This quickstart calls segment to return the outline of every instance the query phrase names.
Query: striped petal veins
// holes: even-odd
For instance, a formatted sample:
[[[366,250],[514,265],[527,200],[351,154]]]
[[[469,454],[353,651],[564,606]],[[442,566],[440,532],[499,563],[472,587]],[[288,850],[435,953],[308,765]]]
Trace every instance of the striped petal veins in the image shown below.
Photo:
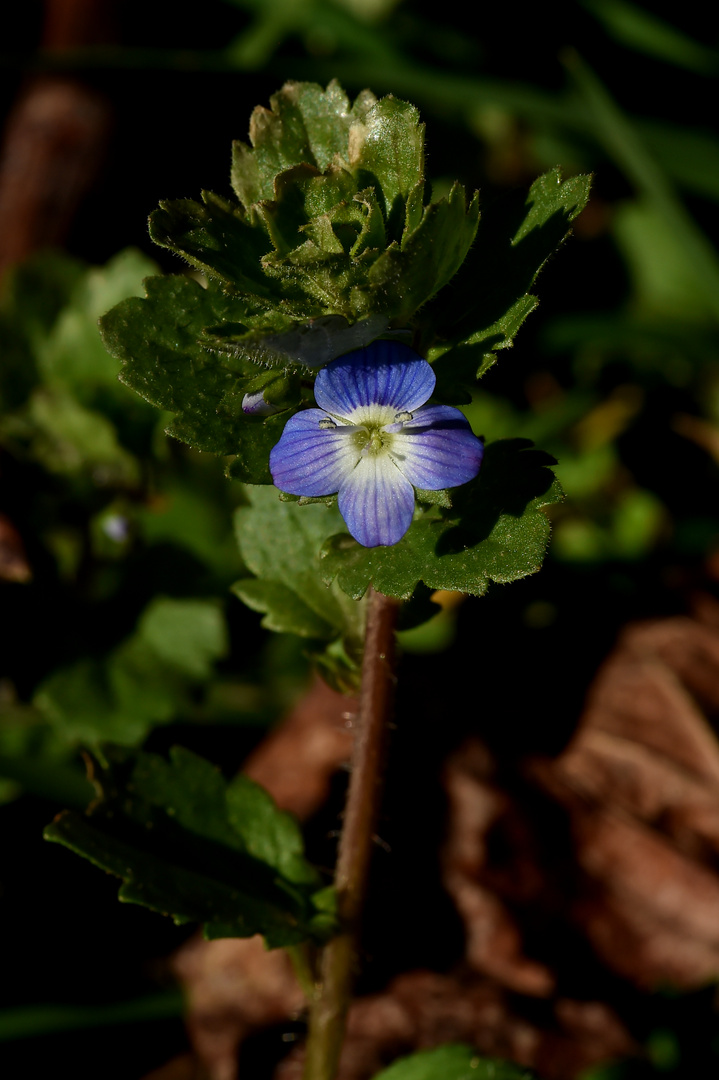
[[[290,494],[316,497],[338,493],[338,507],[351,535],[364,547],[389,546],[398,542],[410,527],[414,509],[414,488],[437,490],[466,483],[478,474],[484,448],[459,410],[448,406],[425,404],[434,389],[435,377],[430,364],[405,345],[390,341],[380,341],[335,360],[319,371],[314,389],[318,408],[307,409],[292,416],[270,455],[270,468],[276,487]]]

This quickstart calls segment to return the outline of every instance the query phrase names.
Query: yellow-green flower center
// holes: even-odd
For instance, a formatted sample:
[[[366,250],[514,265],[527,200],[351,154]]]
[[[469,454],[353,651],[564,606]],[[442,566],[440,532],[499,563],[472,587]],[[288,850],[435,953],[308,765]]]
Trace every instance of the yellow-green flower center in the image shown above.
[[[389,448],[392,441],[392,435],[378,425],[369,424],[358,426],[352,437],[355,446],[362,455],[372,454],[374,455],[386,452]]]

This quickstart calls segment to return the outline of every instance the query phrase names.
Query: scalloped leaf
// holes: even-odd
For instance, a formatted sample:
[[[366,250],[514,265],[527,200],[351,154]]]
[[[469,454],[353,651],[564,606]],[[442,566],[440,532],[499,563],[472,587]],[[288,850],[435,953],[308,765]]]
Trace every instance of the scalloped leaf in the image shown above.
[[[115,747],[107,747],[93,777],[100,796],[87,813],[63,812],[45,831],[45,839],[60,843],[123,880],[118,899],[142,905],[171,916],[176,923],[201,922],[206,937],[248,937],[261,932],[269,947],[288,946],[308,940],[323,941],[335,931],[334,917],[327,910],[327,897],[316,871],[304,858],[302,838],[294,818],[278,809],[267,793],[242,775],[227,783],[213,764],[181,747],[171,749],[169,760],[147,753],[132,754]]]
[[[564,498],[560,487],[549,467],[555,459],[533,448],[529,439],[500,440],[487,446],[480,474],[475,481],[452,490],[452,508],[437,506],[418,511],[407,535],[392,547],[364,548],[344,532],[327,540],[320,555],[324,581],[335,581],[352,598],[362,597],[370,583],[381,593],[408,600],[420,581],[430,588],[460,591],[475,595],[484,595],[491,582],[508,583],[539,571],[550,535],[550,523],[541,508]]]
[[[528,292],[548,259],[569,235],[571,223],[587,204],[592,177],[582,175],[563,181],[557,168],[535,180],[526,198],[514,192],[485,211],[479,226],[474,246],[453,283],[451,294],[424,309],[421,320],[448,343],[430,350],[430,359],[442,358],[442,367],[465,357],[457,354],[457,346],[477,346],[477,378],[496,360],[495,351],[508,347],[517,331],[538,301]]]
[[[478,198],[475,194],[468,207],[464,188],[455,182],[448,197],[425,208],[420,222],[414,230],[404,237],[401,247],[391,247],[375,261],[369,272],[374,304],[400,321],[407,321],[413,313],[445,285],[460,268],[476,236],[479,218]]]
[[[324,218],[337,208],[351,206],[357,191],[357,185],[351,173],[341,163],[335,162],[323,174],[310,165],[298,165],[278,175],[275,184],[275,197],[271,200],[264,200],[256,205],[256,213],[267,230],[278,256],[283,257],[302,244],[305,235],[317,240],[313,233],[313,222],[319,218]],[[335,236],[334,241],[326,250],[330,253],[342,252],[345,248]],[[361,210],[358,204],[356,208],[357,217],[361,216]]]
[[[119,304],[99,321],[106,349],[123,364],[119,379],[154,405],[176,414],[168,429],[168,433],[202,450],[238,457],[233,464],[233,475],[253,483],[271,483],[268,464],[269,450],[278,440],[288,413],[265,418],[243,414],[242,401],[259,372],[252,360],[210,352],[202,343],[203,328],[223,322],[223,316],[242,316],[242,303],[227,297],[211,285],[206,288],[190,277],[171,276],[146,278],[147,299],[133,297]]]
[[[373,187],[383,200],[383,207],[389,238],[399,240],[404,232],[407,200],[410,194],[424,178],[424,124],[420,122],[418,110],[413,105],[389,95],[375,103],[361,119],[354,121],[349,132],[349,165],[361,188]]]
[[[526,201],[514,198],[479,224],[477,196],[468,202],[462,185],[455,184],[447,197],[425,207],[424,130],[415,107],[391,96],[378,100],[365,91],[351,104],[339,85],[289,83],[271,99],[271,109],[256,109],[251,119],[251,147],[235,143],[233,181],[240,203],[205,192],[201,203],[186,199],[163,203],[151,218],[152,237],[210,276],[208,288],[181,277],[147,279],[147,298],[122,302],[100,321],[106,348],[123,363],[121,379],[149,401],[176,414],[167,432],[201,449],[232,457],[227,474],[252,484],[270,483],[268,454],[299,402],[297,383],[289,380],[271,402],[283,411],[267,417],[243,412],[246,395],[256,392],[257,364],[305,377],[339,355],[363,347],[382,334],[411,326],[437,366],[437,397],[454,405],[467,400],[468,389],[512,339],[537,301],[527,290],[587,199],[589,178],[579,176],[563,183],[557,170],[534,182]],[[442,301],[433,299],[457,274],[456,283]]]
[[[265,298],[282,299],[281,283],[265,277],[262,272],[261,259],[271,249],[268,239],[261,229],[247,223],[242,208],[211,192],[203,191],[201,203],[188,199],[162,201],[159,208],[149,216],[149,233],[153,241],[183,257],[194,267],[239,292],[252,294]]]
[[[320,573],[319,553],[324,541],[344,525],[335,505],[305,505],[281,500],[276,489],[255,488],[245,493],[250,505],[238,508],[235,517],[236,533],[243,561],[256,577],[239,580],[233,586],[233,591],[250,607],[265,614],[263,625],[269,629],[327,641],[343,638],[356,650],[362,639],[364,606],[348,598],[340,589],[323,584]]]
[[[497,351],[511,347],[515,336],[528,316],[538,306],[539,300],[531,294],[526,294],[504,313],[494,324],[473,336],[471,343],[464,343],[442,354],[433,366],[437,381],[434,393],[438,400],[462,404],[467,403],[473,399],[467,389],[495,363]]]
[[[240,202],[248,207],[264,199],[274,199],[276,175],[298,164],[312,165],[322,171],[328,167],[337,153],[346,157],[350,126],[373,106],[377,99],[368,91],[362,91],[351,107],[346,94],[336,80],[332,80],[325,90],[315,83],[287,82],[280,91],[270,98],[270,110],[258,105],[252,113],[249,131],[252,148],[239,141],[233,143],[232,186]]]

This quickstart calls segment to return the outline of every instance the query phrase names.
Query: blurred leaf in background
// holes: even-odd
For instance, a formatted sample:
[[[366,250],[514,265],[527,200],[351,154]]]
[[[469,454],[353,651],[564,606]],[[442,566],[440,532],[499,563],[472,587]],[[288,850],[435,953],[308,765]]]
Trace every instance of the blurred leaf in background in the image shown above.
[[[0,308],[0,337],[4,358],[0,383],[0,449],[6,481],[5,528],[24,547],[24,571],[5,585],[0,711],[0,775],[7,778],[0,795],[10,799],[25,788],[76,805],[88,800],[88,789],[76,749],[110,739],[128,746],[143,740],[157,724],[267,719],[284,700],[281,678],[267,697],[252,689],[262,680],[261,642],[250,656],[240,651],[220,674],[216,665],[229,657],[228,586],[243,568],[232,530],[232,510],[243,499],[240,487],[223,479],[213,460],[171,444],[163,434],[156,412],[117,380],[117,364],[103,348],[96,319],[122,296],[142,293],[142,278],[158,268],[138,252],[128,249],[98,269],[61,254],[38,255],[11,275]],[[297,653],[295,670],[301,679],[306,664]]]

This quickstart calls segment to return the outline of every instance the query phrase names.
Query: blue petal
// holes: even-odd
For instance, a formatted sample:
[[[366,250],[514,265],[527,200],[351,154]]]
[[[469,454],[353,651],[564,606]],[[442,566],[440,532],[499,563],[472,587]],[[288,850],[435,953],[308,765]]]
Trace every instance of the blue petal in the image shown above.
[[[352,536],[362,545],[368,547],[393,545],[399,541],[407,531],[412,521],[415,500],[413,487],[386,454],[369,454],[361,458],[357,466],[345,480],[339,492],[338,507]]]
[[[328,419],[326,413],[318,409],[309,409],[293,415],[285,426],[281,438],[270,452],[270,469],[275,485],[281,490],[294,495],[317,497],[336,493],[361,457],[353,438],[353,432],[341,426],[325,429],[319,427],[319,421]]]
[[[433,405],[418,410],[413,419],[403,425],[402,431],[392,436],[390,455],[404,475],[413,486],[428,490],[437,490],[466,483],[478,474],[483,455],[483,444],[472,432],[469,423],[460,411],[449,406]]]
[[[371,407],[384,406],[394,413],[402,411],[413,412],[426,402],[434,389],[436,378],[430,365],[409,347],[399,342],[380,340],[363,349],[348,354],[333,361],[318,373],[314,391],[317,404],[328,412],[356,423],[363,419],[355,414]]]

